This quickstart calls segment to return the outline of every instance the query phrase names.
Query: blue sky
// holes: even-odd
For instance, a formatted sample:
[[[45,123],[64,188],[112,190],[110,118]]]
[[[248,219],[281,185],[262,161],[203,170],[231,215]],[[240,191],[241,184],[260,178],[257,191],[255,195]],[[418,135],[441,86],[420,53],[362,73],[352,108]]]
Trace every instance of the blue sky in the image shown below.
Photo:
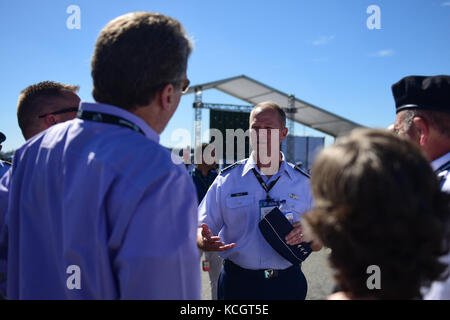
[[[98,33],[108,21],[124,13],[141,10],[159,12],[178,18],[195,42],[195,49],[189,61],[188,76],[193,84],[202,83],[244,74],[281,91],[294,94],[298,98],[366,126],[373,127],[386,127],[395,119],[394,104],[390,88],[392,84],[408,74],[450,74],[450,1],[446,0],[319,0],[251,1],[247,0],[207,1],[200,0],[182,1],[160,0],[156,1],[72,0],[10,1],[0,0],[0,37],[1,41],[0,60],[0,130],[8,136],[2,151],[18,148],[24,141],[17,124],[16,105],[19,92],[28,85],[47,79],[81,86],[79,94],[84,101],[92,101],[91,93],[90,60]],[[192,131],[194,116],[192,106],[193,94],[182,97],[179,108],[161,137],[162,144],[170,146],[175,144],[170,135],[177,127]],[[371,4],[381,8],[381,30],[368,30],[366,22],[370,15],[365,12]],[[69,15],[66,10],[72,4],[81,8],[81,29],[70,30],[65,26]],[[212,90],[204,92],[203,100],[209,102],[240,103],[235,99]],[[324,134],[298,125],[295,130],[298,135],[324,136]],[[208,112],[204,111],[204,129],[207,125]]]

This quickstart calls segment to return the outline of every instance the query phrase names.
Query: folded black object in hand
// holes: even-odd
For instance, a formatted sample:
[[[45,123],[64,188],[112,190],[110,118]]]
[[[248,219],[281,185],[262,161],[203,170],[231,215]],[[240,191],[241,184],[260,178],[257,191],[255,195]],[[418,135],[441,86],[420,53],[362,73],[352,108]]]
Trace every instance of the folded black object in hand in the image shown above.
[[[279,254],[293,264],[298,264],[304,261],[310,254],[312,250],[309,244],[305,242],[303,242],[297,245],[288,245],[285,240],[285,238],[294,228],[290,222],[278,208],[274,208],[259,222],[258,226],[265,239],[272,247]]]

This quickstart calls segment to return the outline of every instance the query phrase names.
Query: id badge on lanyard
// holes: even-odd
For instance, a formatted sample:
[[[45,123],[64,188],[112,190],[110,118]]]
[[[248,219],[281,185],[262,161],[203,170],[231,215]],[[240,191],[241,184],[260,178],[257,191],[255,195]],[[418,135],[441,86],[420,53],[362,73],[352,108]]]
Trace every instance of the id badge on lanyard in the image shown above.
[[[262,187],[262,188],[266,191],[267,195],[266,199],[262,200],[259,201],[259,205],[260,219],[261,220],[271,211],[275,208],[279,207],[280,203],[279,199],[274,199],[270,198],[269,193],[269,192],[277,182],[278,181],[280,177],[273,181],[271,183],[269,186],[264,182],[260,174],[253,168],[252,170],[255,176]]]
[[[277,199],[266,199],[264,200],[260,200],[259,202],[260,220],[262,220],[265,216],[266,215],[275,208],[280,206],[280,201]]]

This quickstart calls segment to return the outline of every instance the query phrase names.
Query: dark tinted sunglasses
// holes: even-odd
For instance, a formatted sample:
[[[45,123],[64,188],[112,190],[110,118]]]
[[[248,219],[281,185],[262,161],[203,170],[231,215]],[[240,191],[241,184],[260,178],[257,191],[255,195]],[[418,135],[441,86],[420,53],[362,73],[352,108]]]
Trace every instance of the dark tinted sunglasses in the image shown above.
[[[41,115],[38,116],[38,118],[43,118],[47,116],[52,114],[53,115],[65,113],[72,112],[78,112],[78,107],[71,107],[73,108],[68,108],[62,109],[58,111],[48,113]]]

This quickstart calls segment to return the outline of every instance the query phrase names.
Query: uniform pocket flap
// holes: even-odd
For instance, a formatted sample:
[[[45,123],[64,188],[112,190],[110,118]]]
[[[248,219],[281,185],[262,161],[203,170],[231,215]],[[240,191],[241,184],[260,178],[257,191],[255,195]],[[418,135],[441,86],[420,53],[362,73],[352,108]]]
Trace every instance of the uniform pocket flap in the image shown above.
[[[253,197],[250,195],[244,195],[246,196],[228,197],[226,200],[226,204],[228,208],[236,208],[238,207],[250,205],[252,203]]]

